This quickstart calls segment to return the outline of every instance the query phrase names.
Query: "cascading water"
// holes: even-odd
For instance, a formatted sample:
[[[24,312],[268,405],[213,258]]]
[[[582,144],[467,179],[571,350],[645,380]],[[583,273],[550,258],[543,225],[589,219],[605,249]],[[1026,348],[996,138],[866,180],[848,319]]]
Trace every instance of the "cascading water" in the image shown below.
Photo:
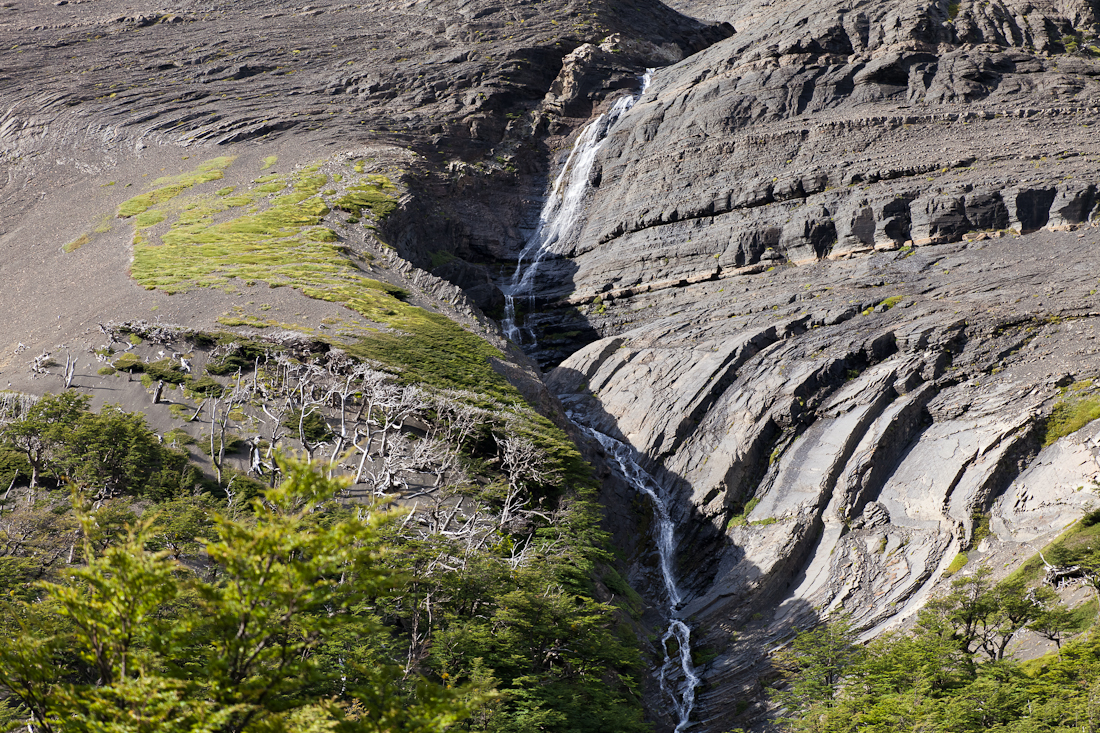
[[[654,70],[649,68],[641,79],[641,88],[637,95],[620,98],[609,112],[599,116],[580,133],[561,171],[552,184],[535,230],[520,253],[514,273],[503,289],[505,300],[505,317],[502,325],[507,337],[517,344],[524,344],[524,330],[534,344],[534,330],[520,328],[516,322],[515,299],[526,295],[533,308],[534,301],[533,283],[539,266],[557,242],[564,241],[576,225],[589,188],[590,174],[598,152],[611,129],[645,92]],[[579,427],[598,441],[614,456],[624,477],[640,492],[651,498],[657,515],[657,546],[661,572],[668,601],[669,626],[661,641],[666,657],[658,673],[659,688],[671,699],[678,722],[675,733],[686,731],[694,704],[695,690],[700,682],[691,660],[689,627],[676,616],[683,599],[673,571],[675,544],[674,526],[663,498],[655,488],[657,483],[634,461],[630,447],[586,426],[571,416]],[[671,640],[676,641],[676,651],[669,653]]]
[[[589,187],[589,178],[597,153],[609,132],[624,114],[631,109],[648,85],[654,70],[649,68],[641,79],[641,88],[637,95],[620,98],[607,113],[601,115],[583,129],[572,148],[564,166],[552,185],[540,214],[537,226],[519,256],[514,273],[503,289],[505,300],[505,317],[502,325],[506,336],[517,344],[523,344],[524,332],[516,323],[515,298],[526,294],[533,308],[534,303],[533,280],[539,266],[554,244],[566,238],[576,223]],[[535,338],[532,329],[525,329],[531,341]]]
[[[635,461],[630,447],[600,432],[585,426],[571,415],[578,427],[596,440],[615,458],[622,474],[635,489],[649,497],[653,504],[657,518],[656,541],[660,567],[668,600],[669,626],[661,641],[666,657],[659,671],[658,679],[661,690],[670,697],[679,721],[674,732],[679,733],[687,729],[695,698],[695,689],[701,683],[690,658],[690,628],[676,615],[683,600],[673,572],[673,561],[675,550],[675,533],[666,502],[657,489],[655,480]],[[669,654],[669,642],[675,638],[677,650]]]

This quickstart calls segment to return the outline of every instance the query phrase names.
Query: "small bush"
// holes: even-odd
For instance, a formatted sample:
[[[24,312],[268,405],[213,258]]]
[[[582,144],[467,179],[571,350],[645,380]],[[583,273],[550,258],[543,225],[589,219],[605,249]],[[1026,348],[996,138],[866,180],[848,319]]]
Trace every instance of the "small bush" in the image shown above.
[[[189,379],[186,384],[187,389],[199,396],[206,398],[218,397],[222,395],[225,387],[208,375],[205,375],[196,380]]]
[[[307,441],[311,443],[320,443],[332,433],[320,412],[314,411],[307,413],[303,420],[301,416],[301,410],[295,408],[284,417],[283,426],[290,430],[293,437],[299,438],[299,423]]]
[[[139,373],[144,371],[145,364],[137,355],[131,352],[128,352],[123,354],[111,364],[115,369],[121,371],[126,371],[132,373]]]
[[[180,428],[174,428],[163,434],[163,439],[165,443],[175,447],[179,447],[194,444],[196,441],[188,432]]]
[[[213,436],[213,453],[211,449],[211,436],[208,434],[200,435],[197,442],[202,452],[209,456],[212,456],[221,450],[221,441],[218,435]],[[231,454],[239,452],[244,448],[245,442],[240,438],[228,432],[226,433],[225,454]]]
[[[182,384],[188,379],[187,375],[183,370],[180,364],[171,359],[164,359],[156,362],[145,364],[144,369],[145,373],[152,379],[158,381],[162,381],[169,384]]]
[[[1100,523],[1100,508],[1098,508],[1085,514],[1082,518],[1081,522],[1084,527],[1090,527]]]

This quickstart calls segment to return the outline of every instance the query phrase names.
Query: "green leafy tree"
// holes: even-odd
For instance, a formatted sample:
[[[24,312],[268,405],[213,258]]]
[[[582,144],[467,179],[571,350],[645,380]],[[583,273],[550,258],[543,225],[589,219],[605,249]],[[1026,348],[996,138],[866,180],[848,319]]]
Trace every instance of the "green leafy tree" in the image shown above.
[[[862,660],[863,652],[856,642],[856,637],[849,618],[840,617],[811,630],[799,633],[788,648],[777,656],[777,665],[783,673],[788,686],[787,690],[779,695],[779,700],[792,714],[814,712],[805,718],[809,720],[835,706],[841,680]],[[812,725],[805,730],[816,729]]]
[[[1074,615],[1059,599],[1055,592],[1051,588],[1043,586],[1037,590],[1035,595],[1040,604],[1040,609],[1030,624],[1028,628],[1055,642],[1060,655],[1062,639],[1068,630],[1072,628],[1075,622]]]
[[[931,614],[937,615],[952,628],[954,637],[965,652],[971,654],[982,645],[984,631],[988,628],[990,617],[998,611],[998,600],[989,577],[992,570],[983,566],[971,575],[959,578],[951,582],[951,591],[945,595],[933,599],[926,605]]]
[[[1030,594],[1023,581],[1011,580],[998,584],[992,591],[992,607],[988,615],[983,619],[982,647],[991,659],[1002,660],[1008,645],[1015,634],[1041,614],[1043,608],[1034,594]]]
[[[59,395],[45,395],[32,406],[23,416],[0,427],[0,437],[15,450],[25,456],[31,468],[30,487],[36,487],[42,474],[50,465],[55,452],[72,429],[88,411],[89,397],[72,391],[66,391]]]
[[[205,542],[210,572],[191,574],[174,559],[172,549],[151,550],[156,519],[143,519],[120,541],[98,550],[95,514],[81,512],[86,563],[59,582],[40,583],[41,600],[8,603],[3,625],[11,632],[0,639],[0,681],[25,709],[40,731],[193,732],[297,731],[441,731],[466,715],[478,698],[476,691],[447,689],[405,677],[401,670],[363,654],[349,656],[336,665],[324,650],[327,640],[353,631],[371,646],[371,638],[384,636],[369,608],[394,583],[390,572],[378,561],[377,518],[343,510],[333,500],[345,484],[314,472],[306,462],[281,460],[285,481],[255,502],[253,515],[238,520],[214,515],[212,537]]]

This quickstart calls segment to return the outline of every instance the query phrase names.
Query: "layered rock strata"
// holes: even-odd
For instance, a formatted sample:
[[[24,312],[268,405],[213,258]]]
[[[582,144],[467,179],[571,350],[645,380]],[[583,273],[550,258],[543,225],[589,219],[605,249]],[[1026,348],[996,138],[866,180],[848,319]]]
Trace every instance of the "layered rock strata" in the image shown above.
[[[871,636],[912,616],[958,553],[971,547],[975,521],[992,514],[996,548],[1010,547],[1024,558],[1100,499],[1100,451],[1090,431],[1068,437],[1040,452],[1044,417],[1058,400],[1071,399],[1100,371],[1100,302],[1093,256],[1100,237],[1091,227],[1081,232],[1051,232],[876,253],[861,258],[796,266],[638,295],[621,307],[613,333],[568,357],[549,377],[549,387],[596,428],[630,444],[679,502],[673,509],[681,529],[681,565],[693,594],[682,613],[693,620],[698,643],[721,653],[706,672],[698,710],[707,730],[724,730],[735,722],[733,699],[759,700],[766,650],[833,609],[843,609]],[[638,578],[653,575],[648,559],[639,556]]]
[[[1097,205],[1096,138],[1091,129],[1100,119],[1100,50],[1094,9],[1084,1],[1047,7],[1029,3],[849,3],[753,2],[731,8],[718,3],[684,2],[680,9],[734,24],[737,34],[679,63],[656,72],[649,90],[612,134],[597,160],[587,220],[555,251],[562,259],[543,268],[539,290],[545,302],[561,308],[532,320],[560,347],[541,356],[550,365],[591,336],[578,306],[707,279],[717,279],[784,262],[801,263],[1014,232],[1073,228],[1091,220]]]

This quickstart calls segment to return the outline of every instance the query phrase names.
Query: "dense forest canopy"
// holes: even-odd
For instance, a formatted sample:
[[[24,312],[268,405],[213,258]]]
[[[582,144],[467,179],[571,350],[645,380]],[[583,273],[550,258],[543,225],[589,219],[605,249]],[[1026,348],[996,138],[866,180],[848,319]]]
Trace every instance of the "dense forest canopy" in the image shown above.
[[[41,731],[436,731],[452,726],[474,731],[642,731],[637,677],[641,663],[630,612],[596,600],[596,584],[613,586],[624,599],[637,598],[613,569],[587,469],[561,431],[526,409],[453,393],[431,395],[366,368],[342,374],[343,393],[273,407],[238,397],[233,418],[214,423],[198,445],[183,428],[157,436],[139,415],[109,406],[95,412],[76,390],[15,402],[0,430],[0,478],[9,489],[0,512],[0,579],[6,599],[1,608],[0,679],[6,729],[32,727]],[[224,458],[245,409],[266,407],[280,417],[256,471],[237,471]],[[250,381],[255,385],[298,368],[283,362]],[[373,488],[366,497],[348,493],[356,478]],[[286,446],[297,432],[300,458],[279,453]],[[225,391],[241,390],[247,380],[238,372]],[[298,380],[298,395],[309,395],[312,386]]]

